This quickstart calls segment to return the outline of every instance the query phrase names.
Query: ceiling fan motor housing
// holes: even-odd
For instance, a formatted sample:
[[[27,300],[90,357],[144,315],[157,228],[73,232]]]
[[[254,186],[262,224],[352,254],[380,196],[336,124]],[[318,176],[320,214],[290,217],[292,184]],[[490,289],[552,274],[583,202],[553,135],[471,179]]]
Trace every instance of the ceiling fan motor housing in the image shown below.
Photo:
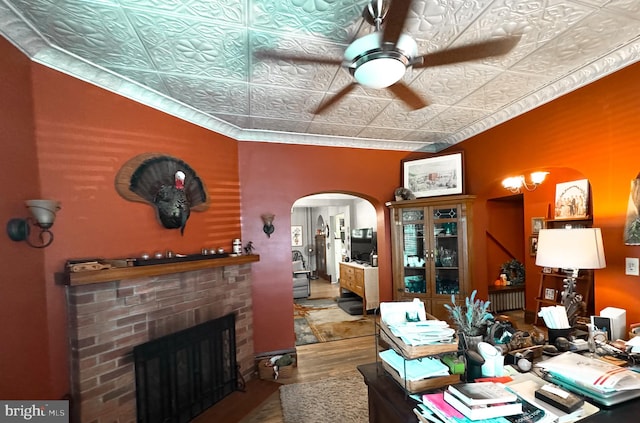
[[[405,34],[401,34],[395,46],[391,44],[382,44],[382,32],[374,32],[355,40],[346,50],[344,54],[345,62],[350,63],[349,70],[358,83],[366,87],[377,89],[389,87],[399,81],[403,77],[407,67],[411,64],[411,59],[417,55],[417,44],[411,37]]]

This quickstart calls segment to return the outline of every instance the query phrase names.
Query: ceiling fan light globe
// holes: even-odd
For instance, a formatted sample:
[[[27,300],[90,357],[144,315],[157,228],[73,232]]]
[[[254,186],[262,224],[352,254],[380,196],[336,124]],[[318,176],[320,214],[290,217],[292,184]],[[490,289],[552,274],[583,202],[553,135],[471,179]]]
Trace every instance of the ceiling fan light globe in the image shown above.
[[[369,88],[378,89],[389,87],[399,81],[404,75],[406,68],[405,64],[394,58],[376,58],[359,65],[354,72],[354,77],[359,84]]]

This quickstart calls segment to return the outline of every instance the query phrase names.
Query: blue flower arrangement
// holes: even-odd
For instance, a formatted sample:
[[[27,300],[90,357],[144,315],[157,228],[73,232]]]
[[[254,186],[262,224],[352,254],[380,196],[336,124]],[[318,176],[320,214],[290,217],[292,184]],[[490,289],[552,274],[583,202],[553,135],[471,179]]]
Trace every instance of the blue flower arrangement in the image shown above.
[[[493,320],[493,315],[487,311],[491,301],[485,301],[475,298],[478,290],[474,290],[471,295],[465,299],[465,306],[456,305],[454,294],[451,298],[452,305],[446,304],[445,305],[453,322],[457,327],[458,331],[468,336],[486,335],[487,327]]]

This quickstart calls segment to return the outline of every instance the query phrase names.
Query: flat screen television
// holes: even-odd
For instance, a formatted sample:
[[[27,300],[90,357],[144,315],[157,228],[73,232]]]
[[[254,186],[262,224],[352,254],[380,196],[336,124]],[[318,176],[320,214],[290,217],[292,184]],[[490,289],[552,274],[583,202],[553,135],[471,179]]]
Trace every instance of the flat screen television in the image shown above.
[[[351,230],[351,260],[358,262],[369,263],[372,251],[377,250],[377,237],[372,227],[367,228],[359,228]]]

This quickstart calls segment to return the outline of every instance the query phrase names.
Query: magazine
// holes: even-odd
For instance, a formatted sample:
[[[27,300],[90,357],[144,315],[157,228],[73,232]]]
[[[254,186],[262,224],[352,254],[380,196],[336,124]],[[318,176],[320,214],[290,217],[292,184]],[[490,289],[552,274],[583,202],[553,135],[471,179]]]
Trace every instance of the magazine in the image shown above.
[[[503,384],[491,382],[477,382],[475,383],[465,383],[449,386],[448,390],[465,404],[469,406],[491,404],[512,402],[517,400],[517,395],[507,390]]]
[[[482,423],[552,423],[556,421],[557,417],[548,413],[543,409],[521,398],[517,399],[522,403],[522,413],[513,415],[486,419],[482,420]],[[465,416],[444,400],[444,392],[437,392],[439,393],[423,394],[423,404],[428,407],[431,412],[445,423],[471,423],[478,422]]]

